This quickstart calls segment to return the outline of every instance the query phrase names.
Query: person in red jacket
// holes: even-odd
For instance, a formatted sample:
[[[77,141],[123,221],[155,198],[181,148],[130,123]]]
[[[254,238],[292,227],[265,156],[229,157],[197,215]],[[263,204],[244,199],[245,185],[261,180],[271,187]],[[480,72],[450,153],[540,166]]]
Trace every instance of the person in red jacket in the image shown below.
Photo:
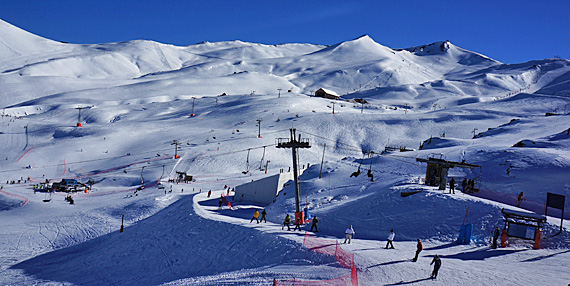
[[[415,256],[412,261],[415,262],[417,261],[419,254],[423,249],[423,247],[422,243],[418,237],[417,242],[417,248]]]

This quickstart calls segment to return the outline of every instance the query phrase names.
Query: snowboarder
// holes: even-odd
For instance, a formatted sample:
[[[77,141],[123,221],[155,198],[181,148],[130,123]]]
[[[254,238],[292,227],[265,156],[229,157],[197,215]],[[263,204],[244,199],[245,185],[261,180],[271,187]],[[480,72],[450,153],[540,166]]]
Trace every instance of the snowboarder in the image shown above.
[[[451,193],[455,194],[455,189],[454,191],[455,185],[455,181],[453,177],[449,182],[450,190],[450,195]]]
[[[289,214],[287,214],[283,222],[282,231],[286,225],[288,227],[288,231],[292,230],[290,228],[290,218]]]
[[[259,218],[258,220],[259,215],[259,211],[257,210],[256,209],[251,220],[250,219],[250,224],[254,219],[258,222],[256,223],[259,223]]]
[[[437,254],[436,254],[433,259],[430,265],[434,264],[434,268],[430,278],[432,279],[436,279],[439,269],[441,265],[441,260]]]
[[[298,229],[300,232],[301,230],[301,228],[302,222],[300,217],[297,217],[295,223],[295,228],[292,230],[294,231]]]
[[[516,206],[519,207],[520,207],[521,204],[523,200],[523,192],[520,192],[517,197],[517,199]]]
[[[462,190],[465,194],[467,185],[467,180],[465,177],[462,183]]]
[[[385,249],[389,249],[389,245],[391,249],[394,249],[393,243],[392,243],[394,239],[395,235],[394,231],[393,230],[392,228],[389,234],[387,239],[387,243]]]
[[[499,229],[497,228],[499,227],[495,227],[493,234],[492,247],[494,249],[498,248],[497,247],[497,241],[499,237],[500,233]]]
[[[207,195],[208,199],[211,195],[211,190],[209,190]]]
[[[353,230],[352,225],[350,225],[345,231],[345,241],[342,243],[346,244],[348,239],[348,244],[350,244],[351,240],[353,237],[355,233],[354,228]]]
[[[262,215],[260,219],[260,221],[265,221],[265,223],[267,223],[266,218],[266,214],[267,214],[265,210],[266,209],[262,210],[261,215]]]
[[[312,219],[312,222],[310,231],[313,231],[313,227],[315,230],[315,232],[318,232],[318,230],[317,226],[318,220],[316,216]]]
[[[421,241],[418,237],[417,242],[417,248],[415,256],[412,260],[414,262],[416,262],[418,258],[419,254],[423,249],[423,246]]]

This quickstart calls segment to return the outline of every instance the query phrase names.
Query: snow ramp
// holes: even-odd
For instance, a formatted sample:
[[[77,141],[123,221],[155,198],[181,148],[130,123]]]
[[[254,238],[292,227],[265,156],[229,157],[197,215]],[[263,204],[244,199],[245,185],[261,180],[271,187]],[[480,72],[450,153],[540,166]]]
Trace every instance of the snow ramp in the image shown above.
[[[198,215],[193,208],[193,195],[187,195],[152,216],[124,229],[123,233],[116,231],[79,244],[40,255],[14,265],[11,269],[21,269],[25,274],[43,280],[80,285],[158,285],[191,277],[222,276],[245,269],[260,268],[270,265],[297,265],[306,261],[314,261],[319,259],[319,254],[301,247],[294,241],[246,227],[224,222],[206,219]],[[268,285],[274,276],[264,278]],[[237,281],[235,285],[246,285]]]

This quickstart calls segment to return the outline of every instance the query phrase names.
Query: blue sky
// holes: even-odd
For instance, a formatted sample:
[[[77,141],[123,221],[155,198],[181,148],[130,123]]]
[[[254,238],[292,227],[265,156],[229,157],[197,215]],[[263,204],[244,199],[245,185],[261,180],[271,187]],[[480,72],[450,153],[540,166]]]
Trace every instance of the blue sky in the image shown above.
[[[348,40],[367,34],[380,44],[393,48],[403,48],[431,43],[436,41],[449,40],[457,46],[483,54],[506,63],[516,63],[559,56],[570,60],[570,0],[529,0],[469,1],[456,0],[352,1],[306,1],[291,0],[287,1],[264,0],[238,1],[195,0],[191,1],[109,0],[90,1],[86,0],[17,1],[1,0],[0,18],[29,32],[54,40],[75,43],[100,43],[144,39],[182,46],[204,41],[215,41],[238,40],[267,44],[294,43],[309,43],[329,45]]]

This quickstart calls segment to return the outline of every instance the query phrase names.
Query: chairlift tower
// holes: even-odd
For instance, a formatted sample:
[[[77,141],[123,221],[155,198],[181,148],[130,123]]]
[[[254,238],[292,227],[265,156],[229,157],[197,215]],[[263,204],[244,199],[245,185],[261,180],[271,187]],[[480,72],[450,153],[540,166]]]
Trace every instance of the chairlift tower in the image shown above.
[[[194,112],[195,101],[195,97],[192,97],[192,110],[190,116],[191,117],[195,116],[196,114]]]
[[[178,159],[180,157],[177,154],[178,146],[182,144],[177,141],[179,140],[173,140],[173,143],[170,144],[175,146],[175,152],[174,159]]]
[[[295,220],[296,223],[299,217],[304,222],[303,214],[300,207],[300,199],[298,179],[297,165],[297,148],[311,148],[308,138],[302,139],[300,134],[297,140],[296,136],[296,129],[292,128],[290,131],[291,139],[285,138],[277,138],[277,143],[276,148],[292,148],[293,168],[293,174],[295,190],[295,201],[296,205]]]
[[[262,120],[260,119],[255,120],[259,123],[257,123],[258,129],[258,138],[261,138],[260,132],[261,126],[261,122]]]
[[[81,120],[81,115],[80,113],[83,108],[84,110],[84,107],[79,106],[81,107],[77,107],[74,109],[78,109],[78,118],[77,122],[76,127],[82,127]]]

